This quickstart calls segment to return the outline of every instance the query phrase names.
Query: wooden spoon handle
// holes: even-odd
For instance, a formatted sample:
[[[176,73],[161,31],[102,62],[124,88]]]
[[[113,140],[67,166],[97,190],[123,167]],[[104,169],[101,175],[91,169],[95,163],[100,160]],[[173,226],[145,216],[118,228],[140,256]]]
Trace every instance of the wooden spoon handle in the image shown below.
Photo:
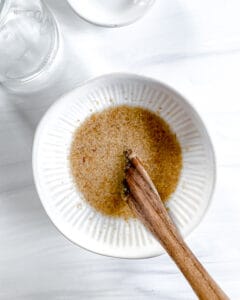
[[[126,182],[130,192],[126,199],[129,205],[136,215],[155,236],[175,262],[195,292],[199,299],[209,300],[222,299],[229,299],[227,296],[208,273],[195,256],[184,241],[168,214],[166,209],[156,189],[147,173],[144,169],[140,161],[137,157],[131,157],[130,161],[132,165],[127,167],[126,174]]]

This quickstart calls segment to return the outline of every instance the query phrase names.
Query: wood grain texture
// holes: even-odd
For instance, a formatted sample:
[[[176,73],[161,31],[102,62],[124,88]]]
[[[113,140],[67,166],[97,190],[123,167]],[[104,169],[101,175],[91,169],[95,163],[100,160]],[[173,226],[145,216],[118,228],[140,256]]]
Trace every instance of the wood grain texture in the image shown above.
[[[126,198],[126,200],[134,213],[145,225],[153,234],[161,244],[179,268],[192,287],[199,299],[206,300],[210,299],[217,300],[225,300],[229,299],[218,285],[202,265],[184,241],[170,217],[151,179],[147,173],[138,157],[136,155],[127,153],[126,158],[128,162],[126,170],[126,183],[129,193]]]
[[[214,0],[210,1],[174,0],[157,0],[154,7],[143,19],[128,27],[110,30],[93,26],[81,20],[70,8],[65,0],[46,0],[52,9],[61,25],[61,32],[64,37],[64,55],[63,59],[64,71],[57,83],[37,93],[24,95],[9,93],[0,85],[0,300],[7,300],[107,300],[112,299],[131,300],[135,299],[144,300],[191,300],[196,298],[191,289],[167,255],[151,259],[138,261],[114,259],[95,255],[73,245],[60,235],[48,219],[41,205],[33,183],[31,167],[31,149],[34,132],[38,122],[46,110],[58,97],[81,81],[96,75],[113,71],[126,71],[135,72],[154,77],[172,86],[188,98],[198,110],[210,131],[216,151],[218,176],[215,195],[209,211],[201,224],[187,239],[189,245],[213,277],[218,279],[219,284],[233,300],[240,299],[240,221],[239,183],[240,173],[240,96],[239,81],[240,59],[240,21],[239,16],[240,4],[239,0]]]

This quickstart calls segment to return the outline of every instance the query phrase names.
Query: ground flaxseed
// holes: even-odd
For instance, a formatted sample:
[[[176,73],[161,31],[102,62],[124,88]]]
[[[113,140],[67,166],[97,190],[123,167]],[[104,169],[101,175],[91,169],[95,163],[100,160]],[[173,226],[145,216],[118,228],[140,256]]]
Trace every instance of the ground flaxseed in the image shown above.
[[[139,107],[117,106],[103,111],[99,113],[94,114],[83,123],[76,131],[72,144],[70,156],[71,169],[77,185],[87,201],[98,211],[107,215],[128,218],[133,216],[127,204],[121,197],[123,187],[122,183],[124,176],[124,158],[123,151],[127,149],[132,149],[142,161],[144,166],[151,177],[163,201],[166,201],[175,190],[180,174],[182,166],[182,158],[180,145],[175,135],[164,120],[148,110]]]

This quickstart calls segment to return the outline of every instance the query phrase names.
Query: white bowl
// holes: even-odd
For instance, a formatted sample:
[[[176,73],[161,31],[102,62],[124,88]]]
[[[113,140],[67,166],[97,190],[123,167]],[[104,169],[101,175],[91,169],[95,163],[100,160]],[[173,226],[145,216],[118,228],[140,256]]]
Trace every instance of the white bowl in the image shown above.
[[[130,24],[134,22],[143,16],[153,4],[156,0],[88,0],[84,1],[74,0],[68,0],[69,4],[78,15],[84,19],[89,22],[100,26],[111,27],[118,27]]]
[[[132,219],[127,222],[123,219],[104,216],[89,206],[80,192],[76,188],[70,171],[69,154],[73,135],[77,127],[93,112],[100,111],[110,106],[124,104],[145,107],[158,114],[165,119],[177,136],[181,144],[183,155],[183,167],[178,187],[167,203],[171,216],[184,237],[195,228],[205,213],[210,201],[214,186],[215,178],[215,162],[213,148],[209,137],[203,123],[197,113],[187,101],[175,91],[156,80],[135,75],[116,73],[102,76],[88,81],[65,95],[52,106],[45,115],[39,125],[35,136],[33,152],[33,167],[35,182],[41,201],[49,217],[59,230],[70,240],[80,246],[97,253],[110,256],[128,258],[143,258],[156,256],[163,253],[163,249],[155,239],[138,220]]]

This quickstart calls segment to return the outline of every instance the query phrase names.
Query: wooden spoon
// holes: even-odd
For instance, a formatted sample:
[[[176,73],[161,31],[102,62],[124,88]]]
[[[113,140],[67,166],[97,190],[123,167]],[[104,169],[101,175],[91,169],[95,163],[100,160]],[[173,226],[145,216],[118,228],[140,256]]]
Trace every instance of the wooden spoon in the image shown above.
[[[131,153],[131,150],[127,150],[125,154],[127,160],[125,174],[125,186],[127,190],[125,199],[134,213],[154,235],[172,258],[192,287],[199,299],[209,300],[222,299],[229,299],[227,296],[208,273],[192,252],[184,241],[176,227],[168,214],[166,209],[151,179],[137,156]]]

